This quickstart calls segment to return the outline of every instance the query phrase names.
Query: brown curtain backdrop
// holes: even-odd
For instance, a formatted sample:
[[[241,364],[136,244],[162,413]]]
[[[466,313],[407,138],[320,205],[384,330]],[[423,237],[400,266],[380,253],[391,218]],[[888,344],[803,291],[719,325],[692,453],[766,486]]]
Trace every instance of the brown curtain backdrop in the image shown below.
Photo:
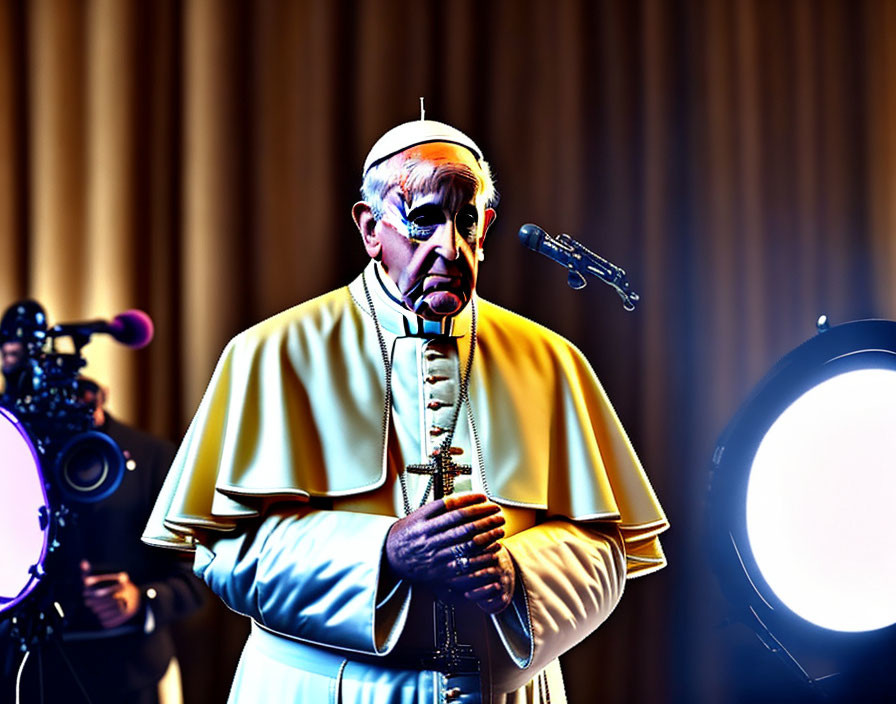
[[[419,115],[418,96],[425,96],[428,117],[453,123],[477,139],[496,171],[503,198],[484,264],[481,294],[562,332],[584,350],[604,382],[674,524],[665,541],[671,566],[663,572],[630,584],[616,614],[564,660],[572,702],[749,701],[735,674],[762,660],[761,647],[735,627],[717,629],[726,611],[708,566],[701,519],[713,443],[752,387],[779,357],[813,334],[815,317],[826,312],[834,323],[865,317],[896,318],[896,136],[896,3],[886,0],[656,0],[248,1],[0,0],[0,306],[27,295],[44,302],[52,321],[107,317],[134,306],[148,311],[157,325],[154,344],[136,353],[99,339],[88,347],[91,374],[112,387],[111,408],[126,420],[176,441],[187,426],[220,351],[230,336],[255,321],[351,280],[366,258],[350,219],[365,152],[383,130]],[[612,290],[595,282],[579,293],[566,288],[564,271],[518,245],[516,229],[532,220],[552,233],[567,232],[626,269],[644,304],[627,314]],[[216,611],[184,636],[188,702],[222,702],[242,632],[240,623]]]

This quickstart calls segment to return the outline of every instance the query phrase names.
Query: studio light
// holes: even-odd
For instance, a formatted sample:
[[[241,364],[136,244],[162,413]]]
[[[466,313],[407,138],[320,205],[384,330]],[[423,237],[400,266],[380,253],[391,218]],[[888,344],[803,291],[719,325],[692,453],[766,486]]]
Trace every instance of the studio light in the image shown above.
[[[41,474],[37,453],[21,423],[5,409],[0,408],[0,502],[0,532],[3,542],[3,551],[0,563],[0,614],[13,609],[27,597],[37,586],[48,547],[47,514],[48,501]]]
[[[874,662],[874,649],[891,648],[896,634],[896,329],[894,321],[866,320],[830,327],[822,316],[816,336],[784,356],[755,389],[724,432],[716,446],[707,510],[713,565],[735,618],[752,628],[762,641],[814,687],[821,677],[841,672],[841,680]],[[794,652],[817,654],[833,672],[810,673]],[[863,687],[883,685],[865,681]]]

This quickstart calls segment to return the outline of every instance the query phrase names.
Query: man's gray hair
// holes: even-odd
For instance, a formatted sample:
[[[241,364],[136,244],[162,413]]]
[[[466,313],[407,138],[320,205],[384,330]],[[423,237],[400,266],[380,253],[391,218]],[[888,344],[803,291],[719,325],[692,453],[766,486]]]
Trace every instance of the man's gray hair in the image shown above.
[[[496,207],[500,198],[494,184],[494,178],[489,164],[483,159],[477,160],[481,173],[476,173],[464,164],[445,162],[433,167],[431,161],[407,156],[399,153],[371,167],[365,175],[361,188],[361,198],[368,204],[375,219],[380,220],[385,214],[384,200],[390,191],[397,186],[401,187],[406,203],[412,193],[438,190],[446,181],[460,180],[466,181],[477,190],[477,200],[481,199],[485,207]]]

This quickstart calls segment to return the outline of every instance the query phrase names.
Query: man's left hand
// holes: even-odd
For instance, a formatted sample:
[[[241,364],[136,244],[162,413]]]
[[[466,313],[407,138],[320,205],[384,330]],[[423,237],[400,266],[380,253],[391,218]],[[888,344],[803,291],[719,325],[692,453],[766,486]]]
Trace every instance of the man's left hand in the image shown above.
[[[465,598],[474,603],[487,614],[498,614],[509,606],[513,596],[516,580],[515,567],[508,551],[502,544],[498,543],[497,548],[490,555],[489,565],[451,579],[448,585],[453,592],[462,592]]]
[[[85,604],[96,616],[105,630],[120,626],[135,616],[140,608],[141,598],[140,590],[132,581],[127,572],[100,574],[89,574],[89,565],[82,564],[83,597]]]

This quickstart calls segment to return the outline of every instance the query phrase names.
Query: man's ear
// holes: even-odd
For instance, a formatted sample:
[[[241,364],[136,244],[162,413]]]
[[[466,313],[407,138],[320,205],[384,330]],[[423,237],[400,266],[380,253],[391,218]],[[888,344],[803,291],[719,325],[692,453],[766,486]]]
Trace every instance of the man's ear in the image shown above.
[[[371,258],[379,259],[382,246],[376,232],[376,226],[377,222],[369,205],[363,201],[356,202],[352,209],[352,217],[362,237],[366,251]]]
[[[483,220],[483,233],[479,242],[479,248],[483,248],[486,235],[488,230],[495,220],[497,216],[496,210],[493,208],[488,208],[484,211]]]

